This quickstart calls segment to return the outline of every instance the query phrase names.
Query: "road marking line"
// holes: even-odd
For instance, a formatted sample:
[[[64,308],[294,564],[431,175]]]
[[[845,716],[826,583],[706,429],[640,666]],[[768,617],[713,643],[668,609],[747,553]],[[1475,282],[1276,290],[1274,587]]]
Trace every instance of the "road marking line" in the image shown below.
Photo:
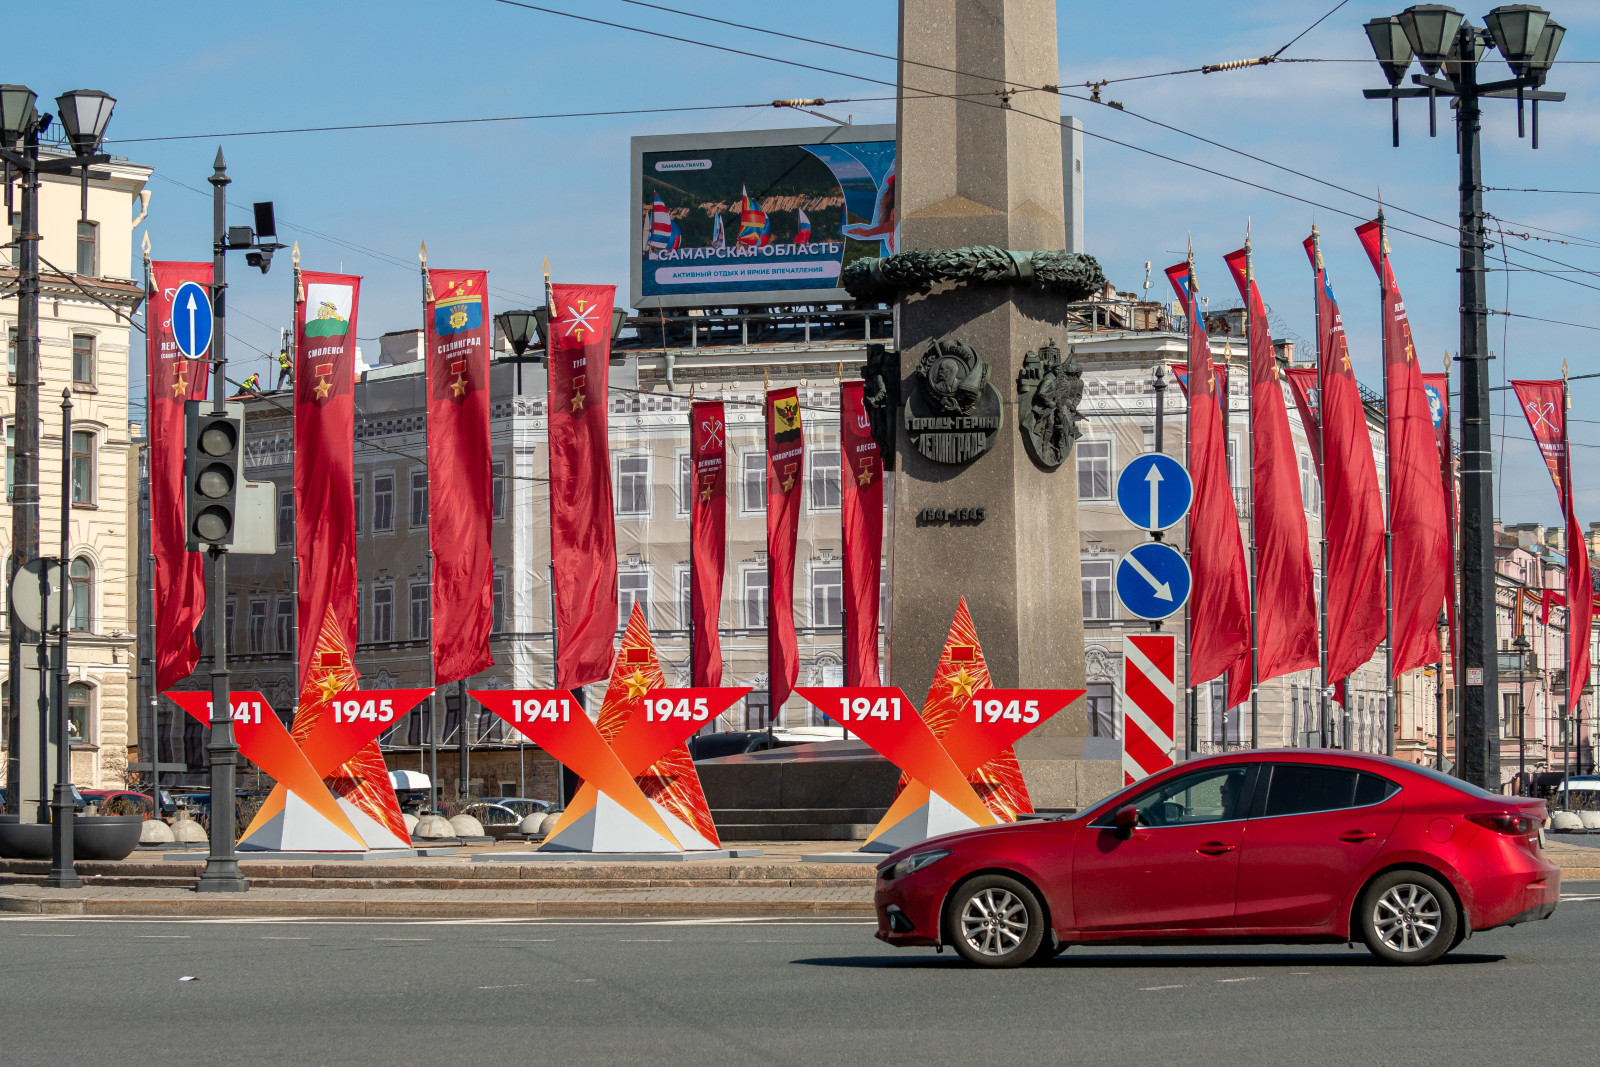
[[[18,936],[25,937],[73,937],[78,935],[67,933],[23,933]]]
[[[1176,985],[1164,985],[1149,987],[1141,987],[1141,991],[1159,991],[1186,988],[1185,985],[1180,984]]]
[[[479,986],[475,988],[478,990],[494,990],[510,988],[522,988],[528,985],[525,983],[515,983],[511,984],[493,985]]]
[[[155,934],[147,934],[143,935],[133,935],[142,939],[190,939],[192,935],[177,935]]]
[[[671,943],[673,939],[618,939],[619,943]]]
[[[381,941],[414,942],[425,942],[432,941],[433,938],[388,937],[377,937],[372,940]]]
[[[1261,980],[1259,976],[1254,977],[1246,977],[1223,979],[1216,980],[1217,984],[1237,983]]]

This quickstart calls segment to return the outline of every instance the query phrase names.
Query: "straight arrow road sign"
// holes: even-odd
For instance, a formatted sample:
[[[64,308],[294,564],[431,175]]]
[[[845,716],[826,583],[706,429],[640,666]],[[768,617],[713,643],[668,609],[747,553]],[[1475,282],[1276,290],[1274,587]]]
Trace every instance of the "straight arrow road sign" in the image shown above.
[[[1125,518],[1137,528],[1154,531],[1167,529],[1183,521],[1193,500],[1193,484],[1187,472],[1177,460],[1162,453],[1147,453],[1138,457],[1125,466],[1118,476],[1115,495],[1118,506]]]

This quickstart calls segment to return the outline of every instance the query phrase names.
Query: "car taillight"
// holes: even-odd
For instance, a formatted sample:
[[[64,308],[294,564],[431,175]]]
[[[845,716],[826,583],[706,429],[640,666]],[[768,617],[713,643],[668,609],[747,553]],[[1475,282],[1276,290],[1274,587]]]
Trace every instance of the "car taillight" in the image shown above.
[[[1499,833],[1513,836],[1531,833],[1538,827],[1539,822],[1530,816],[1504,813],[1494,814],[1471,814],[1466,816],[1467,820],[1475,824]]]

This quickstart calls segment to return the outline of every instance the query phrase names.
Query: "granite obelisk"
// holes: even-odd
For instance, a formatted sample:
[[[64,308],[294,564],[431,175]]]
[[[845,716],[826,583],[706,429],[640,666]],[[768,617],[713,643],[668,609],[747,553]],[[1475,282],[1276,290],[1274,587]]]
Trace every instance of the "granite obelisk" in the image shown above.
[[[899,292],[898,344],[903,410],[895,422],[899,471],[894,480],[891,670],[894,682],[919,698],[932,679],[959,596],[965,595],[994,680],[999,687],[1083,687],[1084,661],[1073,415],[1049,399],[1071,387],[1066,374],[1066,302],[1087,292],[1042,284],[1044,253],[1066,249],[1059,96],[1034,88],[1058,82],[1055,0],[901,0],[897,167],[898,253],[944,250],[951,254],[924,260],[925,292]],[[1112,765],[1081,760],[1089,723],[1080,703],[1055,717],[1016,747],[1034,805],[1052,807],[1085,803],[1121,783]],[[1010,252],[1009,280],[961,266],[1005,261]]]

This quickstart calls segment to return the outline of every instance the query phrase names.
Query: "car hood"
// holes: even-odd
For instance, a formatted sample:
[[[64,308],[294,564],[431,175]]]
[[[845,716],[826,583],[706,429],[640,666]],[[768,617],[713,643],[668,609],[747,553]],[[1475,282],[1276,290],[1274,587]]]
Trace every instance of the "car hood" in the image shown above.
[[[978,839],[998,833],[1014,832],[1031,825],[1046,825],[1043,820],[1030,820],[1026,823],[1011,822],[985,827],[977,827],[949,832],[922,840],[888,855],[876,867],[882,869],[917,853],[941,848],[953,850]]]

